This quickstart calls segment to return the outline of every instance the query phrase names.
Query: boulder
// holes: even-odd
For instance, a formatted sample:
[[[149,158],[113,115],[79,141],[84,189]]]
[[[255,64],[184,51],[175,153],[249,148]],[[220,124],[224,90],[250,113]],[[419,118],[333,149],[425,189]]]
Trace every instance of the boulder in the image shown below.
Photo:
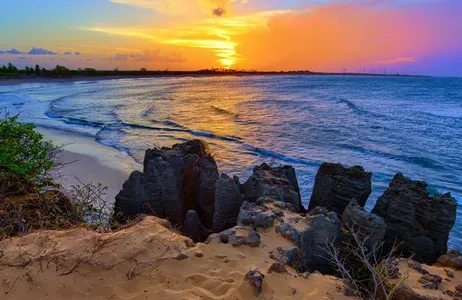
[[[219,241],[226,244],[229,243],[234,247],[238,247],[243,245],[247,245],[251,247],[258,247],[261,241],[260,236],[256,231],[243,227],[234,227],[236,228],[228,229],[218,234]]]
[[[263,285],[264,276],[262,272],[256,268],[254,268],[249,271],[245,276],[245,280],[248,281],[254,290],[254,297],[258,297],[262,291]]]
[[[378,246],[381,244],[384,238],[386,230],[386,224],[382,218],[374,214],[368,212],[362,208],[354,198],[346,208],[343,213],[341,221],[341,227],[347,230],[345,231],[353,230],[359,234],[363,238],[367,237],[367,246],[371,247]],[[349,233],[345,234],[349,236]]]
[[[238,217],[237,223],[241,226],[247,226],[251,225],[255,228],[261,227],[262,228],[268,228],[274,225],[274,222],[277,217],[273,210],[263,205],[259,205],[255,203],[252,203],[245,201],[241,207]]]
[[[242,204],[239,179],[238,177],[230,178],[227,174],[222,174],[215,184],[215,199],[212,232],[220,232],[229,228],[234,227],[237,223],[237,218]]]
[[[190,238],[195,242],[201,242],[205,240],[208,236],[209,232],[208,231],[202,224],[200,220],[199,216],[196,211],[192,210],[189,210],[186,215],[185,217],[184,224],[181,230],[182,234]]]
[[[340,221],[335,212],[330,212],[326,209],[322,207],[317,207],[308,213],[306,217],[292,218],[286,219],[284,223],[276,227],[276,231],[280,233],[291,241],[300,249],[301,255],[301,262],[298,269],[301,271],[307,271],[312,272],[316,270],[325,273],[333,273],[332,264],[326,258],[326,243],[331,242],[335,244],[340,232]]]
[[[340,164],[327,163],[323,163],[318,170],[316,177],[312,195],[310,201],[308,211],[318,206],[321,206],[335,212],[340,216],[342,215],[344,210],[354,198],[362,208],[364,206],[371,192],[371,179],[372,173],[367,172],[360,166],[354,166],[350,168],[346,168]]]
[[[182,226],[186,211],[195,210],[199,216],[202,224],[210,229],[212,224],[215,196],[215,183],[218,178],[218,172],[216,164],[205,143],[199,140],[193,140],[185,143],[175,145],[171,148],[152,149],[146,150],[143,172],[133,172],[116,198],[114,209],[116,219],[123,222],[140,214],[148,214],[168,219],[176,226]]]
[[[272,167],[265,163],[254,168],[252,176],[243,184],[244,201],[253,202],[262,197],[269,197],[274,200],[291,204],[293,208],[296,212],[304,212],[305,210],[301,202],[300,192],[294,168],[290,166],[276,167]]]
[[[447,252],[447,243],[450,232],[455,222],[456,216],[457,202],[450,194],[430,196],[427,190],[427,184],[422,181],[413,181],[403,176],[400,172],[394,177],[385,193],[379,198],[372,212],[377,215],[383,217],[387,225],[385,237],[385,246],[389,249],[395,242],[399,244],[399,248],[403,254],[409,256],[413,255],[413,259],[428,264],[433,264],[439,257]]]
[[[299,247],[301,248],[303,256],[303,266],[305,270],[311,272],[316,270],[324,273],[328,273],[332,272],[332,264],[325,258],[326,254],[325,250],[326,242],[330,242],[335,243],[340,231],[340,222],[335,212],[329,212],[326,208],[319,207],[312,210],[307,216],[307,220],[306,227],[300,231],[300,242]]]
[[[451,250],[446,254],[443,255],[438,258],[437,263],[439,266],[451,268],[458,270],[462,270],[462,254],[459,252],[455,250]]]

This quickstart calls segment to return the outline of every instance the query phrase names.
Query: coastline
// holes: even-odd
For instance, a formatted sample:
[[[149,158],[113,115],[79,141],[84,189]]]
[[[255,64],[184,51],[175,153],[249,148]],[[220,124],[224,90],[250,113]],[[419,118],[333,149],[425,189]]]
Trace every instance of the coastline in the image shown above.
[[[111,147],[102,145],[98,143],[91,138],[73,133],[40,127],[36,129],[44,135],[45,139],[51,141],[57,145],[63,145],[63,150],[60,154],[57,159],[59,166],[53,173],[58,182],[68,189],[73,185],[78,185],[82,183],[100,183],[108,187],[107,194],[107,199],[111,205],[122,188],[123,183],[127,180],[131,172],[135,170],[139,170],[141,166],[133,160],[130,156]]]
[[[311,72],[297,72],[295,71],[279,72],[210,72],[210,73],[194,71],[172,71],[169,73],[147,74],[145,75],[141,74],[133,75],[124,74],[118,75],[107,75],[89,76],[79,75],[60,78],[56,77],[42,77],[32,76],[28,77],[22,76],[4,78],[0,77],[0,86],[21,84],[28,83],[69,83],[81,81],[100,81],[126,79],[141,79],[164,78],[200,77],[213,77],[234,76],[238,77],[245,76],[292,76],[296,75],[309,76],[355,76],[378,77],[419,77],[428,78],[434,76],[422,75],[394,74],[355,73],[345,73]]]

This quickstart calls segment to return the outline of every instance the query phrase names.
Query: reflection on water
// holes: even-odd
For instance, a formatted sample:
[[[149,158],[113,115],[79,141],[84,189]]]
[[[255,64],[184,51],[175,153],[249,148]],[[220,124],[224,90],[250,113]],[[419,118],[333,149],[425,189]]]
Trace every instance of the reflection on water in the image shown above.
[[[22,112],[22,118],[44,126],[74,131],[93,136],[100,142],[127,152],[137,160],[142,161],[145,149],[155,146],[167,146],[193,138],[201,138],[208,142],[222,171],[238,175],[244,180],[249,176],[254,165],[266,162],[292,165],[296,168],[305,204],[309,199],[316,171],[322,161],[334,161],[349,165],[360,164],[374,173],[373,193],[368,204],[370,208],[396,172],[402,171],[408,176],[428,181],[434,191],[450,191],[460,200],[462,196],[462,154],[462,79],[438,78],[306,76],[256,76],[252,77],[203,77],[111,80],[70,84],[32,84],[0,87],[0,108],[6,108],[11,112]],[[458,217],[458,225],[453,234],[452,243],[462,236],[462,218]]]

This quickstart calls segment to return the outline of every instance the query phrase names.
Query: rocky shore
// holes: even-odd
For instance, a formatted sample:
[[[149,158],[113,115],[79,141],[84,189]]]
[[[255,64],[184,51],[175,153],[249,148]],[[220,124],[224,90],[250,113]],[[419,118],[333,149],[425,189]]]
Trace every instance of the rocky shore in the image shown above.
[[[362,255],[385,262],[387,284],[395,287],[392,299],[462,299],[462,254],[447,249],[448,236],[455,222],[457,204],[450,194],[430,196],[425,182],[411,180],[399,173],[394,178],[371,212],[363,209],[370,195],[372,174],[360,166],[345,167],[340,164],[323,163],[319,169],[308,209],[303,206],[295,169],[290,166],[275,167],[265,164],[255,167],[251,176],[245,181],[219,172],[215,161],[206,144],[198,139],[168,148],[146,150],[142,171],[132,173],[117,196],[114,206],[114,218],[123,226],[111,232],[97,232],[82,228],[59,231],[41,231],[0,242],[0,277],[4,278],[0,285],[0,292],[10,299],[25,299],[33,293],[40,299],[184,299],[248,299],[254,297],[262,299],[364,299],[339,269],[341,262],[347,267],[365,261],[350,259],[348,255],[357,250],[350,247],[360,238]],[[328,250],[336,249],[347,258],[340,262],[335,260]],[[375,291],[376,299],[385,299],[384,293]]]
[[[364,170],[362,166],[345,167],[340,164],[323,163],[317,174],[308,210],[303,207],[295,170],[291,166],[273,167],[266,164],[255,167],[252,175],[242,185],[237,177],[232,178],[225,174],[220,175],[215,161],[206,144],[198,139],[168,148],[148,150],[145,157],[143,172],[133,172],[121,191],[116,197],[115,216],[121,222],[141,214],[153,215],[168,220],[196,242],[202,242],[212,233],[218,233],[238,225],[255,229],[274,226],[277,231],[293,240],[306,257],[303,266],[311,270],[316,269],[318,262],[310,253],[318,248],[315,244],[323,238],[338,240],[340,229],[347,226],[360,228],[374,238],[375,243],[383,242],[388,249],[397,244],[404,255],[424,263],[435,263],[439,256],[446,254],[449,233],[455,223],[457,202],[450,194],[430,196],[425,182],[410,180],[400,173],[394,177],[385,193],[379,199],[370,214],[363,209],[371,192],[371,173]]]
[[[351,239],[352,231],[361,233],[368,237],[368,246],[382,245],[382,251],[388,252],[395,246],[400,257],[410,257],[418,263],[435,264],[439,257],[446,255],[449,233],[455,223],[457,202],[450,194],[430,196],[425,182],[411,180],[399,173],[394,177],[385,193],[379,198],[372,212],[365,211],[364,207],[371,192],[371,173],[364,170],[362,166],[345,167],[340,164],[323,163],[318,171],[308,210],[303,207],[295,170],[291,166],[274,167],[264,164],[255,167],[252,175],[241,185],[239,178],[219,173],[217,166],[206,144],[198,139],[171,147],[146,151],[143,172],[134,172],[124,185],[115,202],[115,216],[121,223],[142,214],[153,215],[168,220],[185,235],[195,242],[209,243],[214,240],[237,247],[244,245],[259,247],[261,231],[274,231],[289,241],[291,246],[287,248],[280,248],[270,255],[280,269],[286,264],[301,272],[321,272],[327,274],[335,274],[335,266],[326,258],[325,249],[326,242],[341,248],[342,243]]]

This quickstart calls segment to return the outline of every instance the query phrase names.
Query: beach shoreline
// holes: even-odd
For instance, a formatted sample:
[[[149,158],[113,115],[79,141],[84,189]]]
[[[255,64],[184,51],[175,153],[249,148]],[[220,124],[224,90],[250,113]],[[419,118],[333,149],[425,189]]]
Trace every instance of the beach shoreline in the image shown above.
[[[132,159],[129,155],[111,147],[99,144],[91,138],[73,133],[39,127],[36,129],[44,135],[45,139],[51,141],[58,146],[62,146],[62,150],[59,154],[57,158],[58,167],[54,170],[52,174],[59,184],[63,186],[65,190],[69,190],[73,185],[89,184],[90,182],[95,184],[100,183],[104,186],[108,186],[107,197],[110,205],[115,201],[115,197],[122,188],[123,183],[127,180],[132,171],[138,170],[142,167]]]

